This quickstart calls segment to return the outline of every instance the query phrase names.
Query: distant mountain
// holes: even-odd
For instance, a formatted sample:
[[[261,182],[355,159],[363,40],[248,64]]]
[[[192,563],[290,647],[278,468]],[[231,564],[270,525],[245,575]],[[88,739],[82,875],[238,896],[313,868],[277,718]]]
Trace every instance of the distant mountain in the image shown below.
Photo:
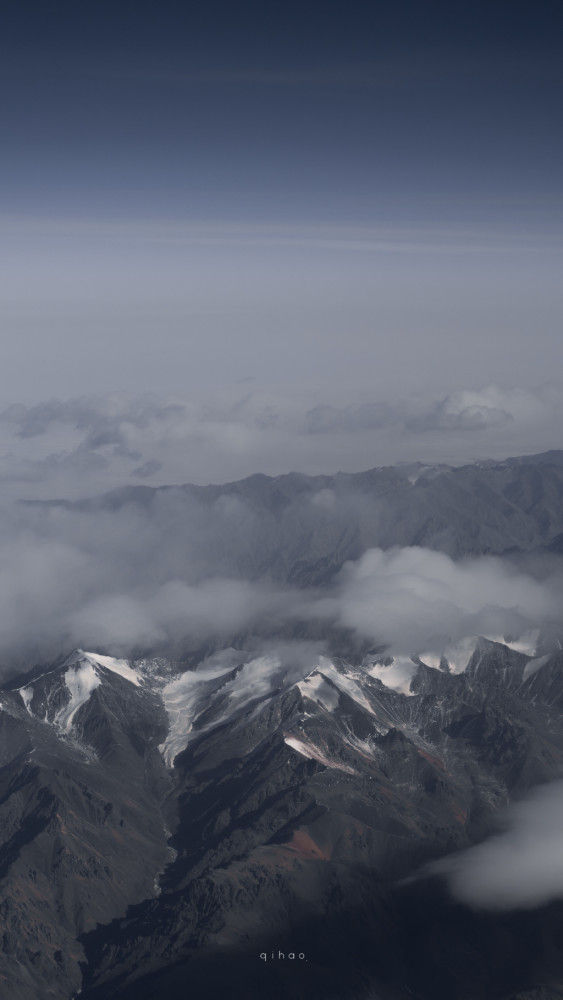
[[[436,880],[400,885],[423,863],[480,840],[493,829],[497,810],[532,786],[560,775],[563,761],[563,655],[555,643],[524,654],[503,643],[477,639],[465,670],[413,662],[411,681],[398,691],[392,659],[375,655],[355,663],[321,657],[311,671],[294,675],[241,650],[223,650],[194,671],[182,672],[166,660],[128,662],[78,650],[49,670],[37,671],[0,693],[1,906],[4,931],[0,971],[9,1000],[71,999],[81,988],[84,1000],[139,1000],[230,995],[238,1000],[381,997],[385,1000],[469,1000],[507,997],[542,984],[544,992],[563,966],[547,942],[563,930],[563,908],[557,904],[526,916],[485,917],[452,902]]]
[[[478,555],[561,550],[563,534],[563,451],[551,451],[544,454],[495,462],[488,461],[454,468],[416,464],[374,469],[364,473],[309,477],[297,472],[272,478],[260,474],[223,486],[125,487],[91,500],[49,502],[82,512],[143,510],[159,536],[159,551],[164,562],[174,565],[178,576],[196,579],[203,573],[251,579],[265,578],[298,586],[323,585],[330,581],[346,561],[358,559],[369,547],[424,546],[458,558]]]

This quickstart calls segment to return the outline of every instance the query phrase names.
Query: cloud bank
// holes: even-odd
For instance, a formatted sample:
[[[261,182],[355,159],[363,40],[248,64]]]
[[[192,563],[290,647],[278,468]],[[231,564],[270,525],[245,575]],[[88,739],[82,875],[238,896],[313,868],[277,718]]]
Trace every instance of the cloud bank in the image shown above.
[[[555,899],[563,898],[563,782],[559,781],[536,789],[524,800],[510,807],[505,822],[506,830],[477,846],[452,857],[441,860],[430,866],[430,871],[446,876],[452,893],[463,902],[473,907],[497,911],[534,908]]]
[[[286,394],[251,378],[236,386],[209,394],[205,399],[115,393],[107,395],[48,400],[29,406],[14,404],[0,412],[0,491],[5,497],[84,497],[129,483],[172,484],[234,481],[260,471],[271,476],[297,470],[309,474],[332,474],[338,471],[359,471],[400,461],[461,464],[466,461],[542,451],[559,447],[563,412],[563,386],[548,383],[535,388],[489,386],[457,389],[442,398],[420,397],[387,398],[365,392],[351,396],[344,389],[330,393],[330,402],[322,398],[322,386],[313,392]]]
[[[394,448],[394,458],[429,440],[439,453],[448,438],[468,446],[492,436],[548,424],[563,407],[563,392],[555,385],[532,391],[494,387],[457,391],[440,400],[396,403],[333,400],[330,404],[266,395],[251,379],[235,390],[202,402],[145,395],[115,394],[10,406],[0,414],[0,492],[3,514],[0,530],[0,651],[7,662],[24,647],[43,659],[73,645],[104,647],[122,655],[135,648],[181,642],[198,643],[258,630],[321,632],[334,626],[348,631],[365,643],[387,644],[402,657],[442,649],[471,635],[517,633],[561,614],[563,586],[553,575],[542,581],[495,558],[455,562],[446,555],[418,547],[368,550],[320,593],[288,586],[290,570],[304,556],[300,546],[311,544],[308,560],[329,559],[328,579],[349,553],[347,537],[359,532],[351,554],[361,551],[395,530],[392,516],[387,524],[374,498],[320,487],[298,502],[286,496],[289,506],[262,517],[251,491],[200,495],[196,491],[135,489],[115,503],[110,499],[82,504],[11,504],[13,498],[81,498],[113,488],[227,478],[249,471],[333,471],[337,462],[354,469],[380,465],[384,447]],[[399,541],[409,539],[408,525]]]
[[[292,554],[278,529],[278,517],[262,518],[249,497],[233,494],[200,497],[177,488],[121,495],[119,504],[112,499],[78,504],[24,504],[4,508],[0,531],[0,651],[5,673],[28,657],[44,661],[75,646],[102,649],[114,655],[131,655],[136,651],[176,646],[193,651],[210,642],[215,648],[251,634],[264,637],[321,639],[341,629],[365,647],[384,644],[403,656],[441,651],[469,635],[518,633],[559,617],[563,606],[563,582],[552,574],[542,581],[495,557],[456,562],[445,554],[421,547],[370,549],[321,587],[295,586],[291,574],[296,561],[303,555],[299,538],[317,532],[311,553],[323,556],[341,536],[340,526],[355,517],[354,503],[362,500],[321,490],[309,502],[289,504],[283,521],[297,552]]]
[[[518,572],[502,559],[489,557],[457,561],[442,553],[419,547],[406,547],[387,550],[371,549],[356,562],[344,567],[338,596],[334,609],[341,624],[363,636],[386,643],[399,654],[419,654],[426,650],[440,651],[470,635],[521,633],[535,623],[557,618],[562,609],[563,580],[553,577],[541,582],[522,572]]]

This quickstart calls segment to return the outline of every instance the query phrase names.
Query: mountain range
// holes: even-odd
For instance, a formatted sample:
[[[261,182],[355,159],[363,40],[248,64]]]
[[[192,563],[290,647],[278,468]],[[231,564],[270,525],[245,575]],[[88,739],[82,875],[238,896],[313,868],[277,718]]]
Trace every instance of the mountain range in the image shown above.
[[[500,908],[462,898],[453,890],[446,863],[499,834],[499,818],[538,787],[557,788],[563,762],[563,633],[555,619],[518,635],[466,635],[451,653],[405,655],[381,643],[359,642],[350,629],[327,627],[327,643],[299,654],[302,630],[286,627],[284,653],[262,643],[268,628],[234,633],[198,649],[187,634],[181,642],[119,656],[110,648],[68,651],[6,680],[0,693],[0,873],[3,946],[0,973],[9,1000],[106,1000],[224,996],[245,1000],[551,1000],[563,996],[563,906],[554,892],[537,901]],[[297,589],[330,587],[348,561],[360,559],[370,548],[423,547],[459,560],[501,554],[517,574],[523,562],[535,576],[558,565],[563,544],[563,452],[454,468],[411,465],[333,477],[259,476],[221,487],[133,487],[75,504],[55,500],[49,504],[89,512],[141,509],[166,531],[155,534],[190,580],[202,567],[256,582],[281,582]]]

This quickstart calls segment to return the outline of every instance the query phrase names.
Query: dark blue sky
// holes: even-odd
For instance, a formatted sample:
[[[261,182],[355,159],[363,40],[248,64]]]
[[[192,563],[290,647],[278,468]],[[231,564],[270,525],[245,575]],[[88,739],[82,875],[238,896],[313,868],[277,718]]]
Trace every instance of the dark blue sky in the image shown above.
[[[3,114],[2,211],[234,219],[378,221],[401,218],[525,217],[530,211],[547,222],[560,201],[563,170],[560,119],[563,56],[560,3],[550,3],[290,3],[27,3],[22,0],[4,18],[0,56]]]

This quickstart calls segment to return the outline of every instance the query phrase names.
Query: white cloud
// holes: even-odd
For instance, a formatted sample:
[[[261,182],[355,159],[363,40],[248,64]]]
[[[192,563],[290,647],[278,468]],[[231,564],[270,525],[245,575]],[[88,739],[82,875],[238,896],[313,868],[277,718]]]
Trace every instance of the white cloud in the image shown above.
[[[0,649],[12,649],[23,635],[35,643],[115,644],[121,648],[145,642],[165,642],[180,635],[207,635],[215,628],[227,634],[270,615],[277,623],[325,619],[355,632],[367,641],[387,642],[400,657],[445,649],[471,635],[515,633],[561,613],[559,580],[542,583],[494,558],[455,563],[446,556],[423,548],[373,549],[345,569],[337,585],[323,596],[264,589],[247,582],[266,570],[261,561],[269,525],[241,495],[223,496],[203,504],[183,489],[137,494],[138,502],[119,507],[8,506],[9,497],[82,497],[150,477],[150,484],[235,479],[242,473],[303,468],[310,472],[333,471],[336,463],[361,469],[382,461],[378,441],[397,448],[396,456],[414,440],[479,438],[479,430],[443,428],[419,434],[428,410],[395,406],[391,411],[360,402],[327,406],[316,434],[307,426],[310,400],[270,395],[244,385],[206,401],[117,394],[11,407],[0,414],[0,433],[8,446],[0,461],[0,494],[4,499],[3,527],[0,532]],[[503,434],[514,426],[524,440],[526,427],[539,428],[563,406],[563,396],[556,385],[534,391],[486,389],[449,395],[449,411],[460,416],[472,407],[510,412],[511,420],[500,425]],[[349,524],[359,525],[371,544],[381,510],[363,495],[342,494],[320,482],[299,510],[300,528],[316,524],[319,556]],[[283,546],[293,523],[277,519]],[[492,439],[499,429],[493,420],[486,428]],[[378,427],[386,421],[390,411],[395,423]]]
[[[336,615],[341,624],[372,640],[387,642],[393,651],[408,656],[430,649],[443,651],[468,636],[483,634],[521,633],[533,623],[559,617],[563,606],[561,580],[540,582],[510,566],[501,559],[486,557],[456,562],[444,554],[420,547],[406,547],[387,550],[370,549],[357,562],[346,565],[342,573],[339,595],[322,604],[325,613]]]
[[[479,845],[429,866],[429,871],[445,875],[453,893],[460,900],[472,906],[492,910],[505,910],[536,907],[551,900],[563,898],[563,782],[559,781],[536,789],[524,800],[510,807],[505,820],[505,831]]]
[[[547,386],[534,391],[517,388],[503,388],[496,385],[490,385],[476,390],[462,389],[451,392],[423,415],[419,425],[421,430],[457,430],[477,432],[513,421],[528,423],[534,423],[540,420],[553,394]]]
[[[347,564],[336,581],[321,591],[299,590],[265,579],[280,543],[269,520],[262,520],[243,496],[223,495],[202,504],[188,492],[174,489],[146,495],[113,508],[96,503],[76,506],[26,505],[4,509],[0,534],[0,651],[6,656],[25,647],[30,655],[46,659],[69,646],[101,647],[119,655],[147,644],[152,647],[180,641],[193,648],[210,639],[228,641],[240,633],[292,635],[306,627],[316,636],[334,625],[351,631],[367,643],[388,644],[397,657],[449,649],[466,636],[516,634],[560,615],[563,588],[558,578],[539,581],[494,557],[456,563],[444,554],[418,547],[368,550],[358,561]],[[356,498],[321,491],[311,495],[312,502],[296,509],[301,531],[321,520],[319,539],[337,519],[354,519]],[[283,580],[283,561],[276,565]]]
[[[417,398],[386,400],[365,393],[350,397],[345,389],[328,404],[322,400],[322,387],[313,393],[296,392],[289,394],[253,382],[250,391],[246,385],[215,392],[206,399],[118,393],[46,401],[33,406],[12,405],[0,414],[0,485],[3,495],[46,498],[87,496],[143,479],[155,485],[233,481],[258,472],[273,475],[296,471],[312,474],[359,471],[400,461],[447,462],[458,464],[478,458],[498,458],[544,450],[560,446],[559,428],[563,417],[563,389],[553,383],[536,389],[489,387],[455,390],[439,401]]]

